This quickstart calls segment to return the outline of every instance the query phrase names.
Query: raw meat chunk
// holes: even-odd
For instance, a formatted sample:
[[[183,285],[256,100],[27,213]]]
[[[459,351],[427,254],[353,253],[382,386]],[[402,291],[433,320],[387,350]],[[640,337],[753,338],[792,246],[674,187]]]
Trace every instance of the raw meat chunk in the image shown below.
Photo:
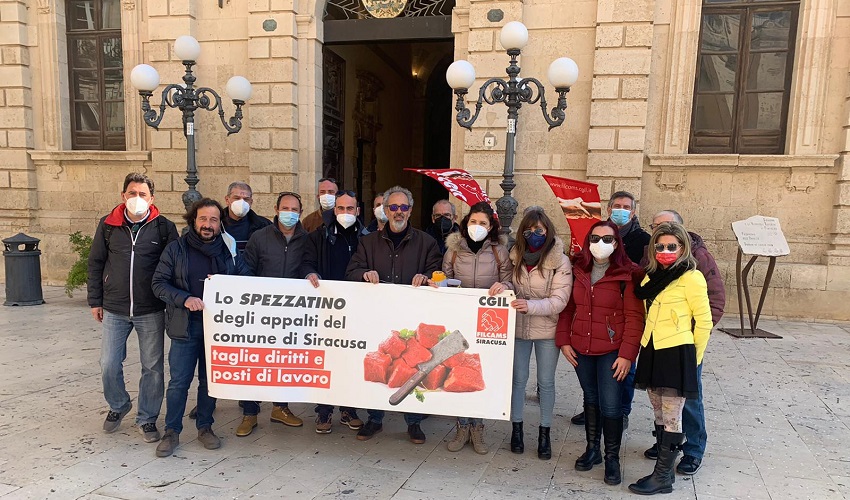
[[[412,368],[401,358],[393,362],[390,368],[390,375],[386,385],[392,388],[396,388],[401,386],[412,376],[418,371],[414,368]]]
[[[442,388],[448,392],[473,392],[483,390],[485,387],[481,370],[466,366],[458,366],[452,368]]]
[[[389,369],[392,363],[392,359],[389,355],[379,352],[369,352],[364,359],[364,381],[378,382],[386,384],[388,379]]]
[[[407,343],[407,347],[401,357],[409,366],[414,367],[423,362],[430,360],[432,356],[431,352],[415,339],[410,339]]]
[[[399,337],[399,331],[392,331],[392,335],[379,345],[379,351],[388,354],[391,358],[395,359],[399,358],[406,348],[407,344],[405,340]]]
[[[439,341],[439,336],[447,331],[444,325],[431,325],[420,323],[416,330],[416,338],[423,347],[430,349],[434,347]]]
[[[429,390],[435,390],[439,388],[443,383],[449,370],[445,366],[441,365],[437,365],[428,375],[423,381],[422,386]]]

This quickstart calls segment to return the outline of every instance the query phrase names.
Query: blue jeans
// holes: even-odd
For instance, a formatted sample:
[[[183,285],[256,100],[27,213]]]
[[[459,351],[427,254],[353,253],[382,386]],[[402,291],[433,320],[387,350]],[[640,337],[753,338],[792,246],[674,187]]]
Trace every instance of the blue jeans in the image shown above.
[[[636,370],[636,362],[632,362],[629,373],[622,383],[622,415],[626,416],[630,415],[632,408],[632,404],[635,390],[634,386],[634,382]]]
[[[404,419],[407,425],[412,425],[421,423],[424,418],[424,414],[414,413],[404,413]],[[385,415],[385,410],[376,410],[368,409],[367,412],[369,416],[368,420],[376,423],[381,424]]]
[[[702,365],[700,364],[697,369],[699,395],[699,399],[687,399],[684,406],[682,418],[683,431],[686,437],[686,441],[683,445],[683,455],[691,456],[701,460],[704,455],[707,442],[707,434],[705,420],[704,407],[702,397],[703,395],[701,377]]]
[[[532,340],[516,339],[515,344],[510,418],[512,422],[522,422],[526,388],[529,376],[531,352],[534,348],[537,370],[537,383],[539,387],[540,403],[540,427],[551,427],[555,395],[555,373],[560,352],[553,339],[539,340]]]
[[[325,404],[318,404],[314,410],[318,415],[331,415],[334,410],[334,406]],[[347,407],[341,406],[340,409],[341,412],[346,412],[350,414],[356,414],[356,409],[351,407]]]
[[[197,368],[198,378],[196,427],[199,429],[212,426],[214,421],[213,414],[216,404],[216,399],[209,396],[207,386],[203,322],[190,318],[188,328],[188,338],[183,340],[172,339],[169,355],[170,379],[166,393],[166,430],[170,429],[179,434],[183,428],[183,418],[185,411],[189,389]]]
[[[458,417],[458,423],[461,425],[483,425],[483,419],[479,418],[472,418]]]
[[[135,329],[138,337],[141,368],[141,376],[139,382],[137,424],[155,423],[160,413],[164,392],[164,311],[133,317],[119,315],[104,311],[102,341],[100,364],[102,371],[102,380],[104,396],[111,410],[119,413],[129,411],[131,404],[130,396],[126,390],[123,368],[123,363],[126,358],[126,344],[131,331]]]
[[[260,412],[260,401],[251,401],[243,400],[239,402],[242,404],[243,416],[257,416]],[[282,402],[275,402],[274,405],[283,408],[288,408],[288,403]]]
[[[577,353],[578,364],[575,368],[576,373],[583,391],[584,405],[598,406],[603,417],[610,418],[622,418],[622,383],[617,381],[613,376],[612,366],[618,357],[618,350],[603,355],[591,356]]]

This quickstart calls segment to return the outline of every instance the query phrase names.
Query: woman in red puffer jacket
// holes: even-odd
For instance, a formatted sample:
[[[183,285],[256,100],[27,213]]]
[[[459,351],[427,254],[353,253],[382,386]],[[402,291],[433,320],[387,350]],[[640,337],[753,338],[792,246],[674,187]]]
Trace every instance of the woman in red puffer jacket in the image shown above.
[[[617,226],[608,221],[600,221],[593,225],[573,263],[574,282],[571,297],[565,310],[560,314],[556,337],[556,343],[568,361],[574,366],[583,391],[587,446],[585,453],[576,460],[575,468],[580,471],[587,471],[604,460],[600,451],[600,438],[604,434],[605,483],[615,485],[621,482],[619,453],[623,430],[623,419],[621,398],[623,382],[637,356],[644,327],[644,306],[634,294],[634,281],[641,276],[641,270],[627,256]]]

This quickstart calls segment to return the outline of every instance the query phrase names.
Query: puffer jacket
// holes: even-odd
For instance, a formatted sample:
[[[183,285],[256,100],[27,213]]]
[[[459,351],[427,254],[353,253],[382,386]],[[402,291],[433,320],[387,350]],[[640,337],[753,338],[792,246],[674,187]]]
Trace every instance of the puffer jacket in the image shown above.
[[[629,267],[609,267],[604,276],[592,285],[590,273],[580,268],[574,268],[574,283],[569,303],[560,316],[556,336],[556,343],[559,347],[570,344],[577,353],[592,356],[602,355],[617,350],[618,356],[634,362],[637,357],[640,341],[644,326],[644,303],[634,295],[634,276],[639,269],[629,261]]]
[[[654,348],[658,350],[688,344],[694,344],[696,349],[697,364],[701,364],[712,327],[711,310],[708,298],[706,280],[699,270],[689,270],[662,290],[653,301],[646,315],[646,323],[640,345],[646,347],[651,337]],[[649,279],[648,275],[641,283],[646,283]]]
[[[460,232],[450,233],[446,240],[446,252],[443,259],[442,269],[447,278],[459,279],[463,288],[490,288],[495,282],[501,282],[508,289],[513,289],[512,281],[513,265],[510,259],[508,251],[505,246],[506,238],[500,235],[499,243],[494,245],[489,239],[485,240],[479,252],[473,253],[469,247],[467,241]]]
[[[528,303],[528,313],[517,314],[516,327],[516,338],[530,340],[555,339],[559,313],[566,307],[571,292],[573,279],[570,261],[564,253],[564,245],[562,240],[556,237],[554,246],[543,260],[529,272],[522,260],[523,256],[518,254],[516,245],[510,252],[511,260],[514,266],[521,266],[521,277],[513,283],[517,298],[526,299]]]

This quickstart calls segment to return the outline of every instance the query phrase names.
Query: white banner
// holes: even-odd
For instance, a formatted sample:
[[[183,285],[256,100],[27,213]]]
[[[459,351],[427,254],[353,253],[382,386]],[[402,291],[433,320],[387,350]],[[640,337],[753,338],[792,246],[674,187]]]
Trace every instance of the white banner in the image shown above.
[[[207,371],[210,396],[224,399],[321,403],[359,408],[508,420],[509,416],[514,342],[515,310],[509,306],[514,294],[510,291],[490,298],[486,289],[440,288],[330,281],[323,281],[318,289],[303,280],[216,275],[205,282],[204,321]]]

